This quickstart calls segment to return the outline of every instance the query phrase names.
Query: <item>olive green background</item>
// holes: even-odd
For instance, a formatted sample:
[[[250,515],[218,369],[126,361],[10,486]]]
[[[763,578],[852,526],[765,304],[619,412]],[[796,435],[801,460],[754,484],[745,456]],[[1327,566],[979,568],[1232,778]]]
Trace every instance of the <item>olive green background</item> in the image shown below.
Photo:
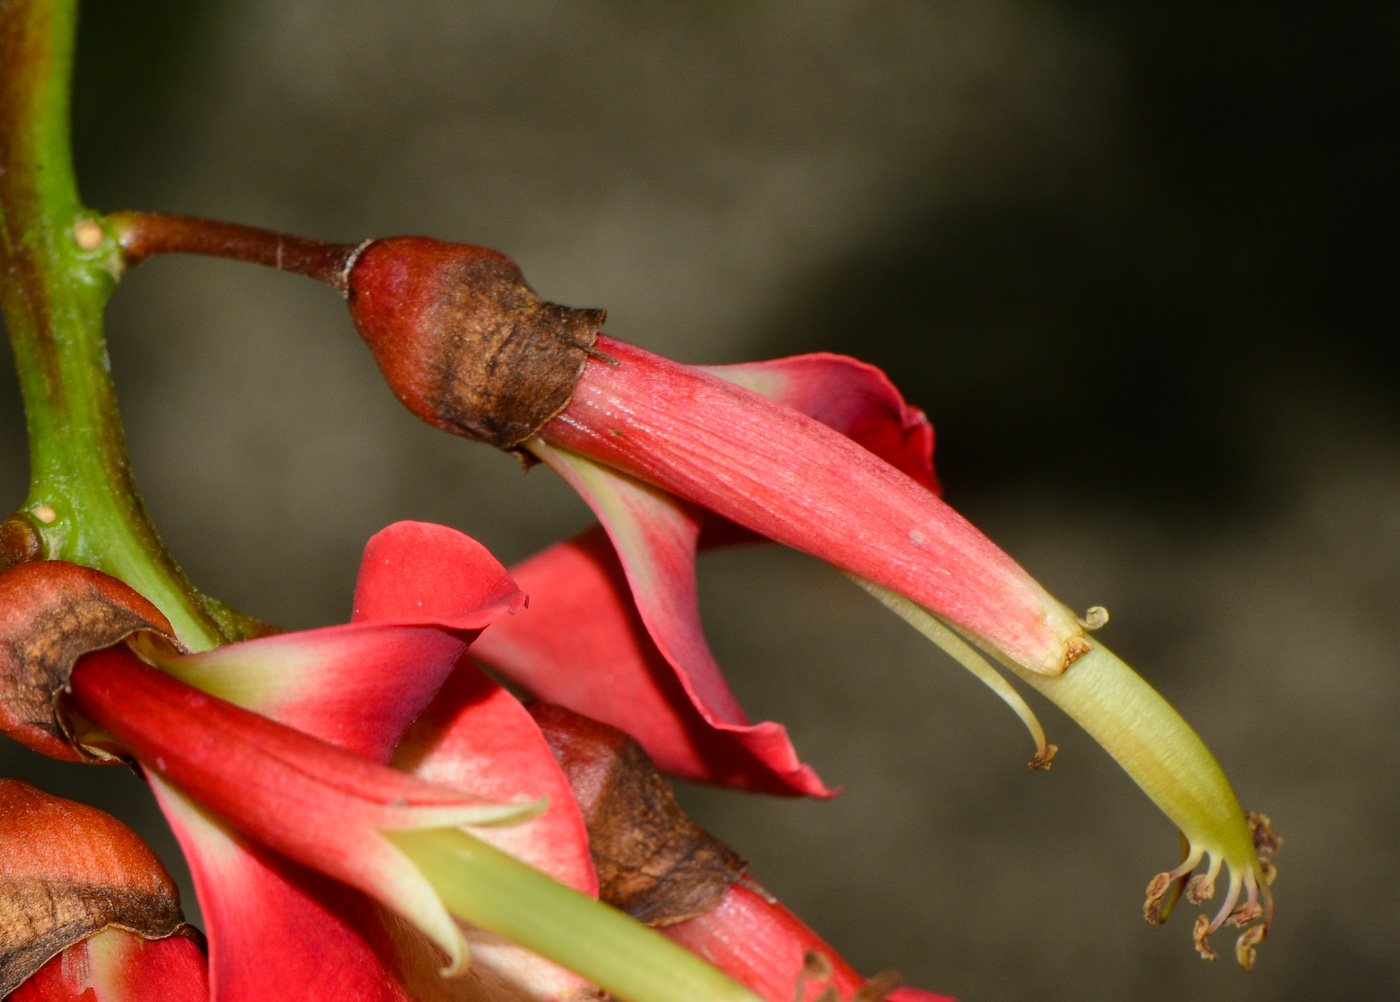
[[[1178,857],[1173,828],[1073,723],[1034,699],[1062,753],[1050,775],[1027,773],[1028,738],[990,693],[828,568],[799,555],[758,549],[706,557],[701,569],[705,618],[715,650],[753,718],[785,721],[800,752],[845,793],[831,803],[799,803],[687,788],[684,798],[700,819],[752,858],[754,873],[866,972],[896,966],[910,982],[976,1000],[1385,999],[1397,992],[1397,652],[1400,648],[1400,443],[1393,203],[1396,16],[1394,5],[917,2],[777,4],[227,0],[95,3],[83,22],[76,104],[79,174],[92,205],[210,215],[339,240],[414,232],[489,245],[513,255],[545,298],[609,310],[608,332],[687,362],[727,362],[814,350],[845,351],[881,364],[935,423],[946,496],[1073,608],[1104,604],[1114,616],[1101,637],[1169,696],[1216,751],[1246,806],[1271,814],[1283,838],[1278,921],[1254,975],[1192,952],[1189,909],[1159,930],[1140,920],[1142,887]],[[420,426],[391,398],[332,292],[302,280],[231,263],[162,258],[127,276],[110,309],[111,353],[139,480],[163,535],[197,583],[238,607],[293,628],[345,619],[360,546],[373,531],[400,517],[444,521],[514,561],[588,524],[587,510],[548,473]],[[169,837],[135,776],[42,762],[6,742],[0,769],[122,813],[173,858]],[[8,364],[0,386],[0,483],[8,506],[24,496],[23,420]]]

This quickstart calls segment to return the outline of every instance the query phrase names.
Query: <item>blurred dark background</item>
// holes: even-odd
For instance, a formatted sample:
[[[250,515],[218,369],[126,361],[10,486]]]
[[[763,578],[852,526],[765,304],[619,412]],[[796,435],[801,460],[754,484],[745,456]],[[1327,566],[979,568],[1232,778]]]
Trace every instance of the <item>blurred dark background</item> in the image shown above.
[[[823,565],[777,550],[721,553],[702,565],[706,623],[750,715],[787,722],[801,752],[846,793],[832,803],[773,801],[689,787],[684,798],[704,823],[752,857],[754,873],[866,972],[896,966],[911,982],[974,1000],[1393,999],[1400,980],[1396,710],[1400,709],[1400,437],[1393,179],[1400,9],[1392,4],[915,3],[778,5],[609,2],[380,3],[375,0],[149,0],[87,5],[74,111],[80,176],[90,205],[204,214],[336,239],[414,232],[494,246],[514,256],[547,299],[609,309],[608,332],[689,362],[725,362],[821,349],[876,361],[935,422],[945,495],[1071,606],[1108,605],[1114,620],[1101,636],[1173,701],[1215,749],[1246,806],[1269,813],[1283,837],[1278,922],[1253,975],[1194,957],[1188,912],[1158,930],[1140,920],[1141,888],[1178,857],[1173,828],[1074,724],[1037,700],[1061,753],[1050,775],[1028,774],[1025,732],[981,686]],[[514,561],[588,523],[587,511],[548,473],[419,426],[390,396],[332,293],[301,280],[227,263],[168,258],[129,274],[110,308],[111,353],[139,479],[164,537],[197,583],[238,607],[293,628],[344,619],[362,541],[388,521],[409,517],[448,522]],[[134,776],[40,762],[7,743],[0,768],[121,813],[173,857],[170,841]],[[23,420],[8,365],[0,389],[0,482],[12,506],[25,494]]]

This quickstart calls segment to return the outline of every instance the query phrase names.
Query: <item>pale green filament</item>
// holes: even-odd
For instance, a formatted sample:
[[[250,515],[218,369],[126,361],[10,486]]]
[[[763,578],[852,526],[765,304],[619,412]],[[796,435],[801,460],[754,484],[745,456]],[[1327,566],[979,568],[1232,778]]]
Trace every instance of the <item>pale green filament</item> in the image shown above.
[[[453,829],[384,832],[428,878],[449,911],[467,923],[509,939],[582,976],[623,1002],[760,1002],[758,996],[682,947],[610,906],[587,897],[467,833]]]
[[[1193,868],[1206,852],[1210,854],[1209,870],[1198,886],[1202,896],[1212,888],[1223,863],[1230,871],[1229,887],[1221,907],[1204,932],[1214,932],[1233,914],[1242,889],[1248,892],[1246,911],[1253,911],[1258,895],[1264,895],[1264,930],[1272,918],[1272,899],[1251,828],[1225,775],[1198,735],[1158,692],[1097,641],[1059,676],[1034,673],[972,637],[1000,662],[1070,715],[1106,750],[1179,828],[1188,843],[1187,859],[1180,868],[1157,879],[1175,879]],[[1040,745],[1044,739],[1033,715],[1001,676],[937,617],[912,601],[857,577],[855,581],[988,684],[1025,721]],[[1239,958],[1246,967],[1253,965],[1252,952],[1243,951]],[[1198,949],[1204,946],[1203,934],[1198,930]],[[1168,900],[1160,914],[1161,919],[1171,907]]]
[[[857,575],[846,573],[849,578],[946,652],[986,685],[1011,708],[1026,726],[1036,744],[1037,752],[1031,766],[1047,766],[1054,753],[1054,746],[1049,746],[1042,726],[1032,710],[1008,681],[975,650],[940,620],[923,608],[902,595]]]

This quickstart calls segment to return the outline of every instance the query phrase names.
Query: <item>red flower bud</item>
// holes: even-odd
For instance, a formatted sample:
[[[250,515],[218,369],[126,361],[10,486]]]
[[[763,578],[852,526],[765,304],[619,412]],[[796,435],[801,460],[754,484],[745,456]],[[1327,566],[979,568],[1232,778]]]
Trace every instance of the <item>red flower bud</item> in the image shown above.
[[[57,955],[107,928],[122,928],[153,940],[188,931],[182,916],[177,889],[157,857],[132,830],[98,809],[49,795],[17,779],[0,779],[0,842],[6,853],[0,872],[0,997],[9,994]]]
[[[605,311],[567,308],[538,299],[515,262],[492,250],[416,237],[393,237],[369,243],[354,259],[348,271],[347,295],[352,317],[396,395],[416,416],[437,427],[508,450],[525,441],[568,405],[603,322]]]

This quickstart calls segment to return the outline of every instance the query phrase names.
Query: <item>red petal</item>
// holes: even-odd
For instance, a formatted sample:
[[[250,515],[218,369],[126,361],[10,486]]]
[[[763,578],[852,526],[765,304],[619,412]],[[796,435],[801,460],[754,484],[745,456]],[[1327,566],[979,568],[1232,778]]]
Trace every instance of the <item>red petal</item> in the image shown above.
[[[481,629],[486,623],[479,621],[483,609],[513,611],[523,605],[523,596],[504,568],[480,543],[457,531],[433,523],[401,522],[388,526],[371,538],[364,552],[357,581],[352,622],[436,623],[462,629]]]
[[[640,706],[635,698],[572,708],[634,734],[663,769],[684,776],[775,792],[829,795],[810,768],[801,765],[783,730],[773,723],[752,727],[726,684],[702,634],[693,568],[699,528],[703,525],[705,544],[737,541],[736,526],[641,483],[568,454],[539,452],[595,509],[613,541],[650,639],[617,635],[611,639],[625,654],[611,658],[607,676],[616,681],[622,664],[628,665],[627,689],[645,688],[649,698]],[[880,370],[850,358],[818,354],[758,363],[717,367],[705,371],[800,410],[888,460],[925,486],[936,487],[932,466],[933,431],[922,411],[909,407]],[[505,635],[540,629],[538,614],[495,629],[476,651],[504,672],[528,671],[537,681],[545,668],[522,669],[500,658],[501,649],[513,646]],[[698,762],[694,743],[675,733],[671,721],[697,714],[716,731],[705,738]],[[561,589],[547,574],[534,576],[529,584],[538,611],[541,600],[557,605],[557,596],[543,597],[541,575],[553,590]],[[681,688],[658,681],[654,659],[672,666]],[[658,704],[682,694],[690,704],[661,712]],[[559,690],[533,689],[543,698],[560,703]],[[573,673],[578,666],[565,660],[554,670]],[[668,721],[665,728],[650,727],[642,718]],[[531,637],[520,642],[535,647],[547,638]],[[570,637],[577,631],[572,621],[561,626]]]
[[[381,835],[380,831],[498,823],[528,815],[534,804],[494,805],[471,794],[438,787],[347,752],[194,689],[141,662],[124,650],[115,649],[87,655],[72,674],[72,697],[79,710],[110,733],[141,762],[252,839],[379,900],[416,924],[456,960],[460,957],[462,937],[423,875]]]
[[[404,1002],[405,996],[389,976],[374,948],[383,935],[370,901],[348,888],[251,843],[202,812],[176,790],[148,772],[159,803],[188,861],[210,940],[210,980],[216,1002],[258,1002],[287,997],[291,985],[298,1000],[333,1002],[350,998],[367,1002]]]
[[[545,440],[625,471],[789,546],[808,552],[904,595],[983,638],[1031,670],[1056,675],[1087,647],[1075,618],[989,540],[923,486],[820,422],[717,378],[602,337],[597,346],[619,364],[590,361],[569,408],[545,428]]]
[[[7,996],[8,1002],[206,1002],[210,998],[205,956],[195,941],[181,935],[150,941],[123,929],[111,928],[56,955],[19,988]]]
[[[797,997],[805,1002],[816,1002],[828,986],[835,988],[839,998],[847,1001],[866,982],[828,945],[781,904],[750,887],[736,883],[716,908],[697,918],[658,930],[772,1002],[787,1002]],[[887,996],[893,1002],[953,1002],[945,997],[913,989],[899,989]],[[819,954],[827,963],[818,977],[804,970],[810,953]],[[800,995],[795,991],[801,977],[803,989]]]
[[[619,728],[637,739],[662,769],[680,776],[765,792],[827,795],[831,793],[809,769],[798,761],[782,726],[771,723],[749,725],[700,710],[677,675],[677,669],[658,649],[642,621],[616,554],[602,530],[596,529],[546,551],[517,566],[512,573],[533,598],[528,614],[498,623],[478,640],[472,654],[541,698]]]
[[[597,878],[589,852],[586,826],[569,784],[534,720],[517,699],[470,663],[463,663],[403,739],[394,756],[394,766],[439,786],[468,790],[496,801],[549,799],[547,812],[521,825],[492,829],[478,829],[474,834],[585,894],[597,897]]]
[[[526,598],[506,571],[480,544],[457,531],[429,523],[400,522],[377,533],[366,547],[357,584],[354,620],[351,624],[257,639],[194,655],[154,659],[163,670],[200,689],[375,761],[386,763],[406,729],[423,710],[479,631],[502,615],[522,609]]]
[[[941,493],[932,462],[934,430],[922,410],[909,406],[881,369],[850,357],[826,353],[815,353],[766,361],[698,368],[809,416],[859,444],[934,493]]]
[[[247,641],[194,655],[152,659],[164,671],[193,687],[374,761],[386,763],[407,727],[419,715],[463,655],[473,634],[427,626],[403,626],[375,622],[350,624]]]

